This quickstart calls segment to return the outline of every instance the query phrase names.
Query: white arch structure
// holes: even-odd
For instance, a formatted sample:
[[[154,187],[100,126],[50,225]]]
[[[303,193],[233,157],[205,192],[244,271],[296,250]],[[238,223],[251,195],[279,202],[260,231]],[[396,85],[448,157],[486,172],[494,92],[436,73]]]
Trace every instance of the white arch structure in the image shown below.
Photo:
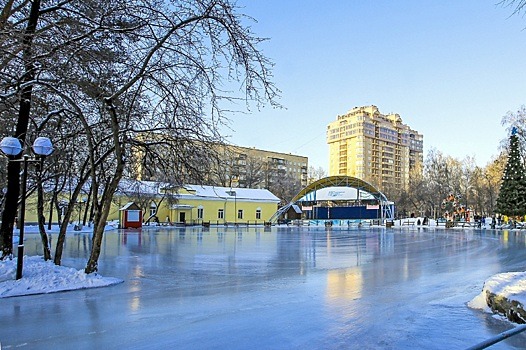
[[[283,214],[288,211],[290,207],[303,198],[308,198],[309,201],[316,201],[316,195],[318,190],[331,187],[347,187],[354,188],[359,191],[366,192],[377,201],[380,207],[381,217],[382,221],[386,219],[390,220],[394,220],[394,213],[391,205],[386,196],[372,185],[365,181],[354,177],[346,176],[331,176],[319,180],[305,187],[286,205],[278,209],[270,219],[269,222],[274,222]]]

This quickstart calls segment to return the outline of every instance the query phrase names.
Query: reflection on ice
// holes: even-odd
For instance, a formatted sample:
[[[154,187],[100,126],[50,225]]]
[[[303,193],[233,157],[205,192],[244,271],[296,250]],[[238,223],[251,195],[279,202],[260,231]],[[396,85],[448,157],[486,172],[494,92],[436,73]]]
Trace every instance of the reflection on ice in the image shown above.
[[[327,272],[327,303],[330,304],[334,300],[346,300],[350,301],[361,297],[362,295],[363,278],[361,269],[356,267],[343,270],[332,270]]]

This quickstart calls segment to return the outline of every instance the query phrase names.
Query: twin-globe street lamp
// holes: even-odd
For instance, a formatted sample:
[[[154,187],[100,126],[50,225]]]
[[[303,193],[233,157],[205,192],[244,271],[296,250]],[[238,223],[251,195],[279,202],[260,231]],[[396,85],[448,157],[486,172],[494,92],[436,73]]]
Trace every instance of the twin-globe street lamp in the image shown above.
[[[25,207],[26,197],[26,190],[28,163],[33,162],[37,162],[41,164],[46,156],[49,156],[53,151],[53,145],[49,138],[45,137],[38,137],[34,142],[32,146],[32,150],[35,155],[35,157],[26,154],[20,159],[14,158],[22,153],[23,147],[19,139],[12,137],[4,137],[0,143],[0,149],[9,159],[9,161],[19,162],[23,162],[23,169],[21,185],[21,197],[19,219],[19,225],[20,223],[17,261],[16,280],[22,278],[24,246]]]

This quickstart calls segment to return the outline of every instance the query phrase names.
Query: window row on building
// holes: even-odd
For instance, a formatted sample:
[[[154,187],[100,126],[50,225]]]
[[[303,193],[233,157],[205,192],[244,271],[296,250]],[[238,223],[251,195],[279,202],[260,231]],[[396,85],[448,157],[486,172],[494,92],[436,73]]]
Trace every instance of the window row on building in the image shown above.
[[[330,123],[327,127],[327,142],[329,146],[329,175],[345,175],[357,177],[381,188],[388,186],[407,186],[409,181],[409,173],[416,164],[423,161],[423,136],[404,123],[398,114],[382,114],[376,106],[355,107],[346,114],[338,116],[336,121]]]

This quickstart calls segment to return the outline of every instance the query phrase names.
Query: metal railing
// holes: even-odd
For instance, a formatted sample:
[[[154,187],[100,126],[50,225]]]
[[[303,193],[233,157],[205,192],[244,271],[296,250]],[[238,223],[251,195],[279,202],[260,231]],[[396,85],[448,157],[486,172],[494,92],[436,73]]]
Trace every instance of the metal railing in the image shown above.
[[[519,326],[501,333],[496,336],[493,337],[480,343],[466,349],[467,350],[477,350],[484,349],[499,342],[524,331],[526,331],[526,324]]]

